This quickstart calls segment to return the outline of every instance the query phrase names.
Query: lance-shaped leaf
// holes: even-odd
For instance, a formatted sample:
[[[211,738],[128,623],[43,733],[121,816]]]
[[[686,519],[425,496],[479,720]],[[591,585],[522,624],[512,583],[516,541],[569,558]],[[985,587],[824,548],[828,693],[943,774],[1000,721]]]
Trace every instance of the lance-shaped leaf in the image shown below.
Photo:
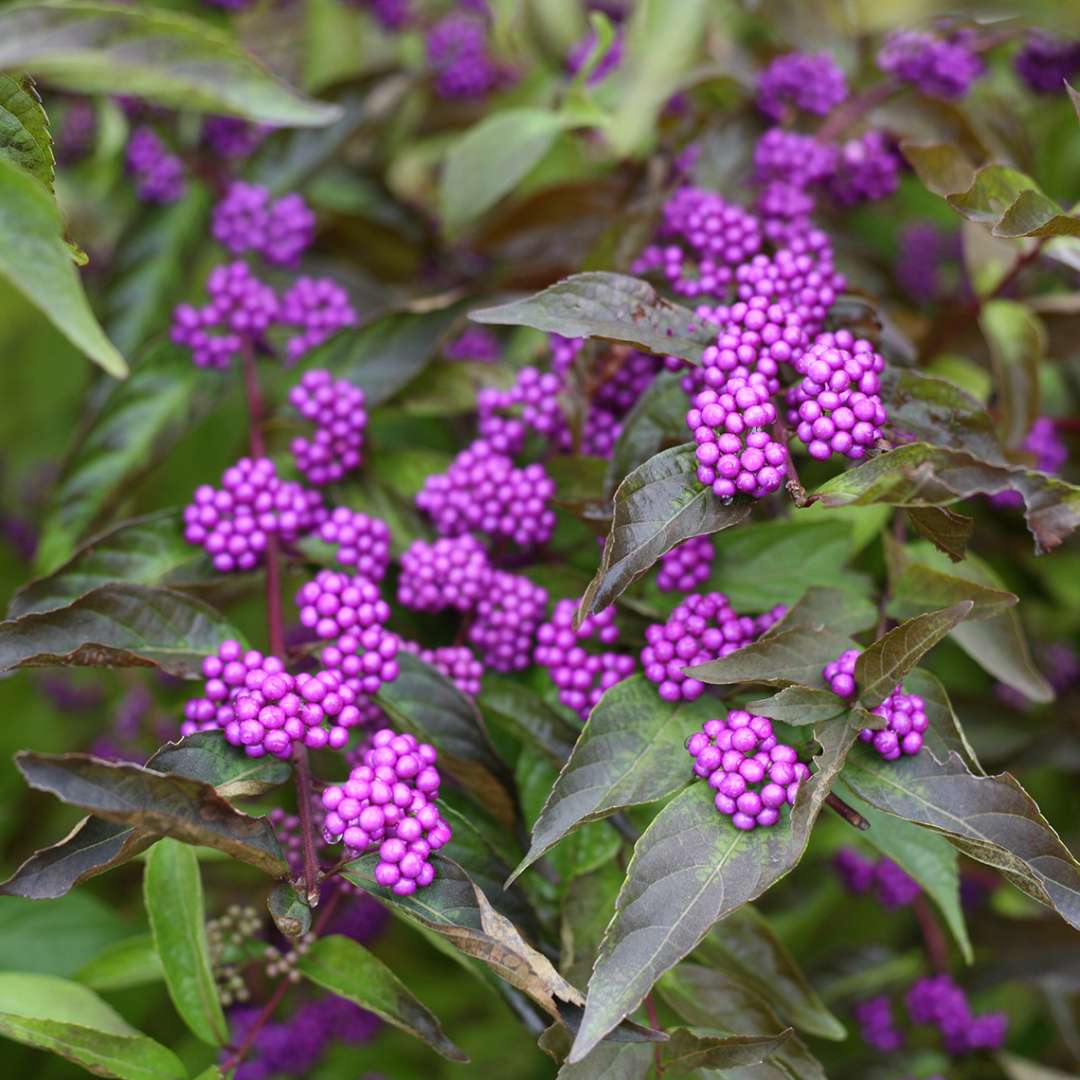
[[[149,351],[128,380],[112,386],[101,408],[77,440],[49,497],[36,564],[39,572],[50,573],[71,558],[81,540],[113,503],[129,492],[132,482],[168,454],[178,441],[208,410],[220,392],[207,378],[208,373],[195,367],[179,347],[167,344]]]
[[[902,623],[877,640],[861,653],[856,663],[855,675],[859,690],[859,700],[867,708],[873,708],[882,702],[914,667],[925,654],[972,612],[973,601],[965,600],[946,608],[917,616]]]
[[[0,1034],[26,1045],[50,1051],[96,1074],[130,1080],[182,1080],[189,1074],[178,1058],[168,1049],[130,1025],[109,1005],[88,988],[67,980],[45,975],[4,972],[0,974]]]
[[[277,878],[289,870],[267,819],[249,817],[234,809],[207,784],[161,773],[133,764],[104,762],[84,754],[51,755],[22,752],[16,756],[16,765],[31,787],[51,793],[64,802],[87,810],[107,820],[161,836],[172,836],[187,843],[216,848]]]
[[[205,656],[215,651],[223,640],[242,637],[218,611],[196,598],[168,589],[116,583],[95,589],[67,606],[44,613],[32,613],[0,624],[0,670],[41,666],[157,667],[174,676],[197,676]]]
[[[171,774],[208,784],[223,798],[253,797],[286,783],[291,775],[291,764],[275,757],[250,758],[238,747],[231,746],[217,731],[206,731],[187,736],[163,746],[147,760],[146,766],[158,772]]]
[[[692,445],[688,444],[662,451],[630,473],[616,489],[612,524],[597,573],[585,592],[578,615],[580,619],[607,607],[635,580],[651,568],[662,555],[677,544],[691,537],[714,533],[739,523],[748,517],[751,509],[749,500],[739,499],[726,505],[696,478],[697,462]]]
[[[767,921],[754,907],[747,905],[716,924],[695,952],[695,958],[718,968],[764,998],[782,1019],[809,1033],[826,1039],[841,1040],[845,1038],[845,1028],[828,1009],[802,971],[772,931]]]
[[[715,1031],[726,1034],[754,1032],[785,1033],[785,1024],[762,997],[734,975],[714,966],[707,967],[694,963],[683,963],[663,977],[656,987],[660,996],[678,1015],[699,1031]],[[790,1032],[770,1060],[771,1068],[751,1076],[780,1080],[826,1080],[824,1069],[800,1038]]]
[[[657,816],[638,841],[590,982],[585,1014],[569,1060],[578,1062],[616,1025],[639,1006],[657,979],[695,949],[715,922],[758,896],[795,867],[803,855],[816,817],[858,734],[858,719],[850,715],[824,725],[814,734],[823,749],[814,760],[815,774],[802,786],[794,807],[773,828],[740,831],[716,812],[710,787],[699,782],[671,801]]]
[[[769,1059],[782,1048],[792,1034],[790,1029],[771,1035],[702,1036],[680,1028],[672,1032],[670,1040],[662,1045],[660,1055],[665,1075],[674,1078],[695,1075],[698,1069],[735,1069],[758,1065]]]
[[[903,618],[928,609],[968,601],[973,605],[967,621],[974,622],[996,618],[1018,604],[1018,597],[1013,593],[960,576],[946,573],[919,562],[907,562],[892,583],[892,597],[888,610],[894,617]]]
[[[480,324],[521,325],[570,337],[593,337],[630,344],[658,355],[673,355],[700,365],[702,352],[715,338],[715,326],[692,312],[661,297],[651,285],[641,279],[621,274],[595,271],[573,275],[529,298],[471,312],[469,317]]]
[[[228,1041],[229,1033],[219,998],[206,935],[206,919],[198,857],[190,847],[169,838],[163,838],[156,843],[149,853],[144,874],[144,900],[156,949],[161,960],[169,996],[184,1022],[197,1037],[213,1046],[222,1046]]]
[[[8,159],[35,178],[49,191],[53,190],[55,161],[48,117],[32,81],[29,77],[0,74],[0,156]]]
[[[654,1050],[647,1044],[617,1043],[609,1041],[601,1044],[584,1059],[576,1064],[562,1063],[555,1080],[593,1080],[598,1077],[604,1080],[645,1080],[650,1075],[654,1059]],[[556,1040],[550,1036],[557,1031],[560,1037],[558,1041],[559,1049],[556,1060],[566,1056],[565,1033],[560,1026],[556,1025],[542,1036],[539,1044],[544,1051],[554,1055],[553,1045]]]
[[[333,122],[340,112],[336,106],[308,99],[279,80],[255,58],[239,46],[231,33],[185,14],[146,5],[128,5],[88,0],[45,0],[36,4],[6,10],[0,17],[0,69],[32,71],[46,83],[79,93],[128,94],[177,108],[241,116],[252,121],[281,126],[316,126]]]
[[[820,586],[814,586],[806,591],[786,613],[781,620],[770,629],[766,636],[771,636],[793,628],[800,628],[818,631],[829,630],[839,634],[854,634],[871,628],[876,624],[878,617],[877,606],[864,596],[854,595],[844,590]]]
[[[163,982],[163,972],[160,959],[150,933],[126,937],[108,946],[76,972],[72,978],[94,991],[113,991]]]
[[[467,956],[479,959],[504,980],[528,995],[556,1020],[560,1020],[559,1003],[583,1005],[584,999],[579,991],[560,976],[548,959],[525,942],[513,924],[497,912],[460,866],[443,856],[433,857],[437,875],[432,885],[407,897],[400,897],[375,883],[374,870],[379,857],[373,853],[350,863],[343,872],[346,878],[382,900],[393,912],[422,927],[440,934]]]
[[[300,938],[311,929],[312,912],[310,907],[296,889],[289,883],[281,883],[274,887],[267,899],[267,906],[277,930],[286,938]]]
[[[659,699],[654,686],[640,673],[611,687],[593,709],[570,756],[554,784],[534,826],[529,851],[513,873],[511,882],[577,826],[604,818],[624,808],[660,800],[683,787],[690,775],[681,758],[686,738],[717,712],[716,703],[703,701],[669,703]]]
[[[1047,343],[1046,330],[1041,320],[1025,305],[1014,301],[997,299],[984,304],[980,310],[979,322],[990,349],[994,370],[1002,439],[1007,447],[1019,448],[1039,413],[1039,368]]]
[[[747,682],[781,687],[795,685],[819,688],[824,685],[821,673],[823,667],[851,645],[850,639],[844,635],[823,628],[794,626],[789,628],[775,628],[773,632],[721,659],[686,669],[687,675],[706,683],[721,685]]]
[[[519,739],[546,754],[557,766],[566,760],[579,734],[572,724],[528,687],[510,678],[493,673],[487,673],[477,702],[483,716],[495,719],[514,733]]]
[[[684,441],[686,432],[685,416],[687,409],[687,397],[680,384],[682,377],[678,372],[660,372],[642,394],[622,422],[619,435],[612,452],[606,477],[606,490],[611,494],[628,474],[670,444]]]
[[[832,719],[847,711],[847,703],[829,690],[793,685],[785,688],[773,696],[748,703],[747,708],[750,712],[777,720],[792,726],[818,725]]]
[[[512,802],[500,777],[505,771],[492,748],[481,717],[474,703],[451,682],[432,667],[413,655],[403,652],[398,655],[400,671],[394,682],[384,683],[376,697],[377,702],[397,725],[434,744],[439,751],[441,763],[448,773],[460,780],[471,794],[503,820],[513,820]]]
[[[907,509],[908,519],[916,531],[930,541],[954,562],[964,560],[974,529],[974,518],[942,507],[927,507]]]
[[[17,290],[84,354],[114,377],[123,378],[128,372],[126,361],[105,335],[91,309],[64,237],[64,225],[55,199],[38,178],[23,170],[8,157],[0,154],[0,201],[5,209],[0,228],[0,277]],[[11,9],[0,13],[0,34]],[[0,60],[0,69],[12,67]],[[3,41],[0,37],[0,55],[3,50]]]
[[[452,1061],[465,1062],[469,1059],[444,1033],[438,1019],[415,997],[383,962],[350,938],[340,935],[331,935],[319,939],[300,959],[297,966],[303,975],[320,986],[357,1004],[426,1043],[442,1056]]]
[[[973,952],[960,900],[960,878],[956,851],[944,837],[871,807],[847,788],[841,776],[836,792],[871,824],[863,838],[899,866],[920,885],[937,906],[950,929],[967,963],[973,963]]]
[[[889,764],[865,748],[850,759],[844,778],[854,792],[877,809],[945,834],[961,852],[1000,871],[1024,892],[1058,912],[1072,927],[1080,928],[1080,865],[1065,847],[1036,804],[1014,777],[1007,773],[990,776],[974,776],[955,751],[941,761],[929,749]]]
[[[977,494],[995,494],[1016,489],[1025,502],[1025,518],[1039,554],[1051,550],[1071,534],[1080,522],[1080,488],[1045,474],[1017,466],[997,465],[981,460],[969,453],[944,449],[922,443],[912,443],[876,456],[834,477],[817,489],[816,496],[828,506],[863,505],[878,502],[909,507],[949,505]]]

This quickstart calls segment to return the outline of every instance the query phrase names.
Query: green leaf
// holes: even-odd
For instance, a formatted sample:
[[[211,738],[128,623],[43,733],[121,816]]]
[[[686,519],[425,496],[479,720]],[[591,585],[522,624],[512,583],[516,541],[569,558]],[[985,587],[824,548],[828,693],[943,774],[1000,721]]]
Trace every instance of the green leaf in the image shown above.
[[[180,109],[242,116],[250,121],[282,126],[317,126],[333,122],[341,112],[336,106],[310,100],[286,85],[239,45],[229,32],[185,14],[147,5],[133,6],[89,0],[45,0],[28,6],[6,10],[0,16],[0,69],[32,71],[48,84],[79,93],[131,95]]]
[[[847,703],[829,690],[793,685],[785,688],[769,698],[752,701],[746,706],[749,711],[794,726],[816,725],[830,720],[848,710]]]
[[[1016,489],[1024,499],[1026,523],[1034,538],[1037,552],[1044,553],[1059,545],[1080,523],[1080,488],[1042,473],[1015,466],[994,465],[965,452],[947,450],[922,443],[912,443],[875,456],[832,478],[818,489],[815,495],[828,505],[863,505],[876,502],[905,506],[945,506],[978,494],[993,494]]]
[[[89,305],[78,273],[64,240],[64,226],[55,200],[36,178],[0,154],[0,275],[43,313],[77,348],[111,375],[122,379],[129,372],[124,358],[104,334]],[[0,56],[4,48],[3,25],[10,12],[0,14]]]
[[[128,380],[112,387],[100,412],[75,442],[62,472],[49,497],[36,564],[39,572],[50,573],[72,556],[80,540],[110,506],[130,492],[134,480],[164,457],[220,396],[220,374],[203,371],[191,363],[190,356],[169,344],[150,352]]]
[[[910,619],[895,627],[865,649],[857,659],[855,673],[860,703],[870,710],[885,699],[930,649],[945,637],[956,625],[969,616],[973,608],[972,601],[966,600],[943,609],[926,613]]]
[[[0,623],[0,670],[48,666],[132,667],[157,667],[170,674],[192,678],[200,673],[203,658],[228,638],[243,638],[214,608],[188,595],[172,590],[117,583],[96,588],[67,606]]]
[[[282,883],[275,886],[267,898],[267,906],[276,927],[281,934],[288,938],[299,938],[310,931],[312,920],[312,912],[310,907],[297,890],[290,883]]]
[[[650,1074],[654,1056],[653,1048],[648,1043],[624,1043],[606,1042],[601,1044],[584,1059],[576,1064],[563,1063],[556,1075],[556,1080],[633,1080],[645,1080]]]
[[[375,883],[374,870],[378,860],[377,852],[350,863],[342,873],[345,877],[384,902],[394,913],[419,926],[441,935],[465,955],[481,960],[497,975],[528,995],[555,1019],[560,1020],[559,1003],[584,1004],[581,994],[558,973],[547,958],[527,944],[510,921],[495,911],[486,897],[455,862],[439,855],[432,857],[437,875],[430,886],[407,897],[400,897]]]
[[[977,169],[969,189],[947,195],[947,202],[965,218],[989,226],[994,236],[1009,238],[1027,237],[1080,236],[1080,220],[1064,213],[1059,206],[1041,192],[1032,178],[1008,166],[990,164]]]
[[[680,384],[682,377],[680,373],[661,371],[645,390],[624,419],[609,462],[605,487],[611,493],[627,475],[668,445],[683,442],[686,433],[685,416],[687,409],[687,397]]]
[[[485,717],[494,719],[509,730],[521,741],[543,752],[558,766],[562,765],[572,749],[579,733],[564,717],[527,686],[506,676],[490,672],[485,675],[477,705]]]
[[[586,822],[597,821],[627,807],[658,801],[685,786],[687,775],[683,755],[685,739],[718,711],[715,701],[663,702],[643,675],[638,674],[611,687],[593,709],[570,756],[551,789],[533,829],[530,849],[509,880],[516,878],[571,831]]]
[[[822,586],[813,586],[791,607],[780,621],[771,628],[767,636],[794,628],[817,630],[829,630],[837,634],[853,634],[875,627],[878,617],[877,607],[867,597],[853,594],[843,590]]]
[[[677,544],[692,537],[714,533],[740,523],[749,517],[751,501],[743,498],[726,505],[696,478],[697,461],[691,443],[658,453],[626,477],[615,492],[613,520],[598,571],[584,594],[578,614],[579,620],[610,605],[635,580],[651,568],[662,555]]]
[[[926,508],[908,508],[907,513],[908,519],[917,532],[929,540],[955,563],[964,559],[974,530],[974,518],[942,507],[928,507]]]
[[[84,809],[109,821],[159,835],[170,835],[184,842],[218,849],[275,877],[285,876],[288,868],[267,818],[252,818],[234,809],[208,785],[196,781],[160,773],[129,763],[107,763],[83,754],[41,754],[25,751],[16,756],[16,765],[32,788],[49,792],[64,802]]]
[[[967,600],[973,604],[968,620],[973,621],[992,619],[1003,614],[1019,602],[1015,594],[975,582],[958,575],[948,574],[917,562],[907,562],[892,583],[892,597],[888,609],[895,618],[906,618],[914,613]]]
[[[224,1046],[228,1040],[229,1033],[218,995],[206,934],[204,900],[198,859],[193,849],[176,840],[162,837],[150,850],[144,873],[144,901],[156,949],[161,960],[169,996],[188,1028],[201,1040],[215,1046]]]
[[[73,979],[95,991],[108,992],[161,982],[164,977],[160,958],[151,935],[145,934],[126,938],[104,949],[75,973]]]
[[[452,683],[432,667],[410,653],[400,652],[398,656],[400,671],[396,680],[382,685],[375,699],[397,726],[433,743],[439,752],[441,767],[461,782],[469,793],[504,821],[513,819],[512,803],[501,778],[506,770],[495,754],[475,704]]]
[[[472,127],[453,144],[444,164],[439,193],[439,206],[444,228],[449,235],[456,234],[510,193],[544,156],[567,125],[566,119],[553,111],[522,106],[492,113]]]
[[[877,809],[946,835],[963,854],[997,869],[1026,894],[1053,909],[1074,928],[1080,928],[1080,865],[1064,846],[1035,803],[1014,777],[1007,773],[990,776],[974,776],[957,752],[940,761],[928,747],[915,756],[888,763],[865,747],[851,757],[843,777],[854,792]]]
[[[0,1034],[23,1044],[50,1051],[97,1074],[129,1080],[180,1080],[188,1074],[178,1058],[168,1049],[134,1028],[92,991],[76,983],[49,976],[20,973],[0,973]]]
[[[186,736],[163,746],[148,759],[146,766],[158,772],[175,775],[211,785],[222,798],[254,797],[288,782],[292,772],[290,763],[273,757],[250,758],[240,748],[229,745],[219,732],[207,731]]]
[[[672,1032],[670,1040],[661,1045],[661,1061],[664,1067],[664,1075],[672,1078],[696,1075],[695,1069],[728,1069],[743,1068],[760,1064],[770,1058],[784,1046],[791,1034],[790,1029],[775,1035],[701,1036],[680,1028]]]
[[[308,357],[311,367],[327,368],[363,389],[367,407],[383,403],[404,387],[428,365],[435,355],[443,339],[464,309],[464,303],[441,305],[433,310],[391,313],[356,329],[347,329],[337,333]]]
[[[49,191],[53,190],[55,167],[52,139],[47,116],[33,81],[28,77],[0,73],[0,155],[34,177]]]
[[[485,324],[529,326],[542,331],[558,333],[566,337],[593,337],[630,344],[658,355],[673,355],[700,365],[702,351],[715,338],[715,328],[689,310],[664,299],[645,281],[625,275],[607,272],[588,272],[570,276],[529,298],[471,312],[470,319]]]
[[[874,809],[847,789],[841,777],[836,792],[870,823],[870,828],[863,834],[865,839],[881,853],[897,864],[920,885],[937,906],[949,927],[967,963],[973,963],[973,953],[960,900],[960,878],[956,851],[944,837]]]
[[[754,908],[748,905],[734,912],[717,924],[693,954],[703,962],[718,968],[764,998],[783,1019],[804,1031],[822,1038],[840,1040],[845,1039],[845,1029],[838,1019],[828,1010],[805,975],[773,932],[765,918]]]
[[[677,1014],[699,1031],[716,1031],[724,1033],[771,1032],[782,1035],[786,1026],[765,1000],[734,976],[720,969],[692,963],[683,963],[662,978],[656,987],[660,996]],[[791,1080],[826,1080],[824,1069],[800,1038],[791,1033],[775,1053],[768,1071],[747,1073],[746,1077]]]
[[[426,1043],[448,1060],[467,1063],[468,1058],[443,1032],[438,1019],[410,993],[389,967],[352,939],[339,935],[320,938],[296,965],[303,975],[320,986],[357,1004]]]
[[[1039,413],[1039,368],[1047,346],[1046,330],[1041,320],[1026,305],[1010,300],[995,299],[982,305],[979,315],[980,325],[989,346],[994,368],[998,408],[1001,416],[999,426],[1003,442],[1010,448],[1019,448]]]
[[[120,349],[129,354],[140,348],[153,335],[169,324],[173,304],[186,292],[193,259],[200,245],[204,244],[212,199],[210,191],[202,182],[189,181],[181,199],[165,206],[146,208],[117,242],[110,270],[109,285],[105,300],[105,322],[111,337]]]
[[[800,789],[795,806],[773,828],[740,831],[715,810],[712,788],[698,782],[670,802],[656,817],[638,841],[590,982],[585,1014],[569,1060],[580,1061],[616,1025],[639,1006],[655,982],[696,947],[716,922],[763,893],[801,860],[817,815],[858,734],[858,718],[852,715],[822,726],[814,733],[823,750],[815,759],[816,772]]]
[[[900,149],[924,185],[935,194],[943,197],[968,190],[971,186],[975,173],[975,168],[964,152],[954,144],[919,144],[904,139],[900,145]]]

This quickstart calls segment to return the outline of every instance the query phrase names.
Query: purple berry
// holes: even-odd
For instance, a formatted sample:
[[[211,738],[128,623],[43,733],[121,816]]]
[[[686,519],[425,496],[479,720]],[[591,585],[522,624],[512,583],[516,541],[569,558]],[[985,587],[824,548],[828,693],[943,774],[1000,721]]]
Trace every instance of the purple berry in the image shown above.
[[[303,473],[311,483],[321,486],[339,481],[345,474],[358,468],[361,464],[364,433],[367,421],[364,392],[343,378],[335,380],[327,370],[315,369],[305,373],[301,380],[289,393],[289,401],[303,417],[316,426],[312,438],[300,437],[294,438],[290,446],[297,469]]]

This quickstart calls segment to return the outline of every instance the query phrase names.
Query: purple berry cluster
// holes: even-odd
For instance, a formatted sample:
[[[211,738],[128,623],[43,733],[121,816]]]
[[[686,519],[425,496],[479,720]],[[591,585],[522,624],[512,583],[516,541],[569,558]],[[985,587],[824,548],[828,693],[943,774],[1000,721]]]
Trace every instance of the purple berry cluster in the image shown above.
[[[823,668],[822,675],[832,692],[841,698],[848,699],[854,697],[856,689],[855,670],[856,663],[861,651],[857,649],[849,649],[840,654],[835,660],[831,661]]]
[[[468,631],[468,639],[476,648],[485,667],[502,672],[511,672],[525,669],[531,664],[533,643],[545,614],[548,598],[547,591],[526,577],[503,570],[494,570],[490,576],[487,588],[479,598]]]
[[[434,74],[434,87],[439,96],[448,99],[465,99],[483,96],[506,82],[507,74],[489,52],[487,23],[484,18],[462,12],[452,12],[436,23],[428,32],[426,40],[427,59]]]
[[[450,608],[463,612],[471,611],[488,592],[491,584],[492,570],[485,550],[470,533],[451,538],[440,538],[431,543],[418,538],[401,555],[401,571],[398,583],[398,600],[404,606],[417,611],[437,612]]]
[[[504,390],[487,386],[477,393],[476,404],[479,436],[498,454],[515,455],[521,450],[530,431],[544,438],[552,445],[564,450],[570,447],[570,434],[559,403],[559,396],[563,388],[562,379],[553,372],[542,372],[532,366],[521,369],[512,387]]]
[[[909,30],[898,30],[889,35],[878,54],[877,61],[881,70],[899,80],[914,86],[924,94],[948,100],[955,100],[964,96],[974,81],[982,74],[984,67],[977,53],[973,50],[969,35],[964,32],[945,39],[929,32]]]
[[[873,861],[865,858],[853,849],[844,848],[837,853],[833,861],[834,868],[849,892],[860,895],[873,891],[884,908],[892,910],[911,905],[921,893],[920,885],[892,860],[883,858]]]
[[[281,295],[278,321],[299,331],[288,340],[286,348],[286,362],[295,363],[342,328],[354,326],[360,321],[346,290],[330,278],[301,276]]]
[[[1014,62],[1016,72],[1032,91],[1042,94],[1061,93],[1065,82],[1070,82],[1080,70],[1080,41],[1059,39],[1041,30],[1035,30],[1028,35],[1021,49],[1017,52]]]
[[[693,771],[716,791],[714,800],[717,810],[731,817],[736,828],[746,831],[759,827],[771,827],[779,821],[780,811],[785,804],[794,805],[800,784],[811,775],[806,765],[800,762],[794,748],[777,740],[770,719],[742,710],[731,710],[725,719],[710,719],[686,741],[687,751],[694,760]]]
[[[523,548],[549,540],[555,525],[555,514],[548,504],[556,488],[542,465],[536,462],[519,469],[508,456],[499,453],[485,440],[477,440],[457,455],[446,473],[429,476],[416,498],[416,506],[431,517],[437,530],[444,536],[456,536],[469,531],[483,532],[495,538],[506,538]]]
[[[597,375],[601,380],[592,394],[582,427],[580,449],[583,454],[609,457],[621,432],[623,420],[654,380],[664,365],[657,357],[620,346],[597,358]]]
[[[661,557],[656,578],[657,588],[663,592],[689,593],[708,580],[715,553],[715,548],[711,536],[705,535],[692,538],[677,545]]]
[[[96,108],[90,98],[76,98],[68,101],[59,124],[55,131],[55,154],[57,163],[61,165],[70,165],[86,157],[92,148],[97,135],[98,125]]]
[[[779,56],[770,63],[758,78],[757,103],[762,112],[774,119],[781,119],[790,108],[824,116],[847,98],[847,83],[843,72],[827,54],[811,54],[794,52]]]
[[[501,359],[502,351],[498,337],[485,327],[473,324],[467,328],[443,349],[443,356],[449,360],[485,363],[496,363]]]
[[[390,615],[389,605],[382,599],[377,585],[358,575],[353,577],[331,570],[322,570],[299,590],[295,599],[299,612],[301,625],[313,631],[319,639],[327,640],[349,633],[359,633],[373,626],[384,626]]]
[[[860,1028],[860,1035],[868,1045],[884,1053],[892,1053],[900,1049],[904,1042],[903,1035],[896,1025],[892,1004],[887,996],[879,995],[856,1004],[853,1009],[853,1014]]]
[[[245,263],[238,261],[216,267],[208,277],[206,287],[209,298],[208,304],[198,308],[190,304],[179,304],[174,313],[171,337],[174,342],[191,349],[193,361],[197,366],[226,369],[237,354],[260,343],[266,331],[279,314],[279,303],[273,289],[255,277]]]
[[[289,402],[305,419],[316,425],[312,438],[298,437],[292,440],[290,447],[296,467],[313,484],[320,486],[337,482],[347,473],[360,467],[367,416],[363,390],[344,379],[334,379],[330,372],[323,369],[314,369],[305,373],[289,393]]]
[[[568,338],[556,333],[550,333],[548,337],[551,353],[551,370],[561,376],[566,374],[571,368],[585,344],[585,338]]]
[[[263,186],[234,180],[213,210],[212,233],[217,241],[234,255],[255,251],[272,265],[291,267],[296,265],[300,256],[310,244],[314,236],[315,216],[302,197],[294,192],[272,201],[269,189]]]
[[[1059,474],[1068,459],[1068,449],[1058,433],[1053,419],[1046,416],[1039,416],[1034,422],[1020,449],[1034,457],[1034,469],[1052,475]],[[1007,490],[990,496],[990,500],[993,505],[1000,508],[1023,507],[1023,499],[1019,491]]]
[[[545,668],[558,690],[559,701],[586,719],[606,690],[631,675],[636,667],[633,656],[615,651],[592,651],[587,647],[592,643],[603,646],[614,645],[620,633],[615,622],[616,610],[614,605],[587,617],[575,631],[573,623],[579,604],[577,600],[563,599],[556,604],[550,620],[539,627],[536,638],[535,663]]]
[[[396,657],[400,647],[400,638],[377,620],[368,625],[345,633],[321,651],[320,660],[325,668],[339,672],[357,692],[370,698],[375,695],[384,684],[394,681],[400,672]],[[364,719],[368,720],[375,713],[365,708]]]
[[[390,530],[385,521],[345,507],[337,507],[319,525],[319,536],[324,542],[336,546],[336,559],[339,564],[374,582],[380,582],[384,576],[390,560]]]
[[[899,185],[900,160],[889,138],[881,131],[871,130],[842,144],[837,154],[835,170],[828,182],[828,190],[832,199],[843,208],[861,203],[883,199],[895,193]]]
[[[640,656],[646,678],[658,685],[660,695],[665,701],[695,700],[704,692],[705,684],[685,674],[685,669],[726,656],[754,640],[781,619],[786,609],[780,606],[756,618],[738,615],[722,593],[712,592],[705,594],[692,594],[675,608],[665,623],[652,624],[646,630],[646,644]]]
[[[411,734],[396,734],[389,728],[376,731],[364,756],[364,764],[351,769],[347,782],[325,788],[321,798],[325,809],[324,836],[328,843],[343,842],[348,855],[355,858],[370,850],[379,850],[379,860],[374,875],[377,882],[400,896],[407,896],[433,882],[436,868],[429,860],[430,853],[445,845],[453,837],[450,827],[442,818],[436,806],[441,780],[436,766],[437,754],[434,747],[417,741]]]
[[[184,511],[185,538],[189,543],[202,546],[212,558],[215,570],[222,573],[252,569],[260,562],[269,538],[275,536],[286,542],[291,542],[315,528],[326,518],[326,511],[318,492],[307,490],[297,483],[280,479],[273,462],[267,458],[243,458],[223,473],[221,490],[204,484],[195,491],[192,502]]]
[[[945,1048],[951,1055],[962,1055],[981,1050],[998,1050],[1004,1042],[1007,1029],[1007,1016],[1003,1013],[990,1013],[977,1016],[973,1014],[965,992],[947,973],[917,980],[908,991],[905,998],[909,1014],[914,1023],[934,1026],[941,1032]]]
[[[887,722],[882,730],[863,729],[858,737],[863,741],[871,744],[886,761],[895,761],[903,755],[913,756],[921,750],[929,723],[923,699],[917,695],[903,693],[899,688],[872,711],[874,715],[881,717]]]
[[[139,126],[131,133],[126,150],[126,166],[134,181],[136,193],[142,201],[162,204],[175,202],[183,196],[186,186],[184,167],[180,158],[170,152],[153,128],[146,126]]]
[[[414,642],[402,640],[401,649],[418,657],[456,685],[461,692],[470,697],[476,697],[480,692],[484,670],[484,666],[467,646],[459,645],[442,646],[432,649],[427,649]]]
[[[274,129],[271,125],[250,123],[239,118],[228,116],[207,116],[204,121],[200,139],[203,146],[215,156],[226,159],[241,160],[250,156]]]
[[[811,135],[802,134],[779,127],[774,127],[767,130],[756,142],[753,155],[754,179],[760,186],[779,181],[796,189],[803,189],[830,177],[836,167],[836,149],[830,144],[821,142]]]

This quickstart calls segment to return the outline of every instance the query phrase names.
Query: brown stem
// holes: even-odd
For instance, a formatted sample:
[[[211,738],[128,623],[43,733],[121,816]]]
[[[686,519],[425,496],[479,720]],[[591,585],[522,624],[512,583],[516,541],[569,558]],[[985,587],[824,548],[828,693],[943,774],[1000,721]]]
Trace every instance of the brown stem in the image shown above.
[[[945,937],[925,895],[918,895],[913,906],[922,934],[924,946],[931,966],[938,972],[949,971],[949,953]]]
[[[852,826],[861,831],[867,831],[870,827],[870,823],[856,810],[833,793],[829,793],[825,799],[825,803]]]
[[[655,1030],[659,1031],[663,1030],[659,1022],[656,1006],[651,991],[645,998],[646,1010],[650,1025]],[[660,1079],[664,1074],[664,1066],[662,1060],[661,1043],[654,1043],[654,1059],[656,1076]]]
[[[805,489],[800,480],[795,461],[790,449],[791,435],[782,418],[778,416],[774,424],[773,437],[785,447],[787,474],[789,478],[785,487],[798,508],[804,508],[811,505],[818,500],[816,496],[808,497]]]

